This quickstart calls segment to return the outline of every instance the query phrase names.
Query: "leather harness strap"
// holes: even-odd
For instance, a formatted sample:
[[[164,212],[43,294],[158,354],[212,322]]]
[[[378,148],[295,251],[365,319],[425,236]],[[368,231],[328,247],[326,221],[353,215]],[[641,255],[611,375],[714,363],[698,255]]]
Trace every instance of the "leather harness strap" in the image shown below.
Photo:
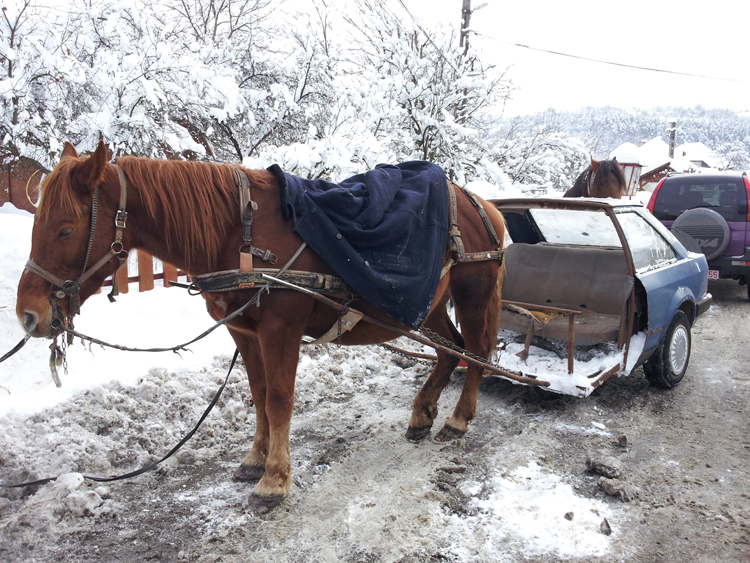
[[[450,228],[448,233],[449,239],[449,247],[456,252],[456,262],[460,262],[464,256],[464,248],[460,231],[458,227],[457,212],[457,205],[455,189],[455,185],[450,180],[447,184],[448,188],[450,216]]]
[[[467,197],[477,210],[488,232],[492,245],[497,249],[470,253],[466,253],[458,227],[456,189],[456,185],[448,181],[448,188],[450,213],[449,250],[455,251],[455,257],[447,260],[441,272],[441,279],[455,263],[491,261],[496,260],[502,265],[504,251],[498,248],[502,242],[499,238],[495,229],[480,200],[472,192],[465,188],[459,188]]]
[[[245,172],[234,166],[232,169],[234,180],[239,192],[240,202],[240,210],[243,227],[243,244],[240,250],[240,271],[244,273],[248,273],[253,271],[252,257],[254,255],[271,264],[275,264],[277,260],[276,256],[268,250],[264,251],[252,246],[252,212],[258,209],[258,204],[251,199],[250,184],[249,180]]]
[[[249,289],[259,286],[263,280],[263,274],[270,274],[290,283],[329,295],[340,295],[345,296],[348,289],[347,284],[339,277],[333,275],[295,270],[288,270],[278,275],[278,269],[256,268],[251,272],[242,272],[238,270],[231,270],[191,276],[191,280],[194,288],[202,292],[221,292],[234,291],[238,289]],[[271,283],[270,288],[284,288],[282,285]]]

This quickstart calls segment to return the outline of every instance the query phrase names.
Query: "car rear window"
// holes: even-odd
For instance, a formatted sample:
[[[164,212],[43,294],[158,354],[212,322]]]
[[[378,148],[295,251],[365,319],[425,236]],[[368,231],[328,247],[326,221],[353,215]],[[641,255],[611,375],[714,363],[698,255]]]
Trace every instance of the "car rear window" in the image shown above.
[[[664,183],[659,191],[655,202],[653,214],[659,220],[674,221],[684,210],[702,207],[711,209],[719,213],[726,221],[741,222],[746,221],[747,197],[743,178],[709,178],[693,175],[689,177],[680,177],[668,178]]]
[[[528,211],[533,217],[534,221],[542,234],[546,242],[558,244],[567,244],[588,246],[623,247],[611,218],[602,210],[594,210],[590,211],[562,209],[546,209],[532,209]]]

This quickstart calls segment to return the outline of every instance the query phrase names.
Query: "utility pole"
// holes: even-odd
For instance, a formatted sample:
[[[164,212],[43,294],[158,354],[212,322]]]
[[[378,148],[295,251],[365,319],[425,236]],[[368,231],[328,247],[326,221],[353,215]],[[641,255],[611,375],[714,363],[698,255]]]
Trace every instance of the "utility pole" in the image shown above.
[[[675,143],[676,129],[676,119],[670,118],[668,122],[668,126],[667,131],[669,135],[669,158],[672,159],[674,158]]]
[[[462,23],[460,35],[460,47],[464,47],[464,55],[467,54],[469,47],[469,30],[471,14],[471,0],[463,0],[462,11]]]

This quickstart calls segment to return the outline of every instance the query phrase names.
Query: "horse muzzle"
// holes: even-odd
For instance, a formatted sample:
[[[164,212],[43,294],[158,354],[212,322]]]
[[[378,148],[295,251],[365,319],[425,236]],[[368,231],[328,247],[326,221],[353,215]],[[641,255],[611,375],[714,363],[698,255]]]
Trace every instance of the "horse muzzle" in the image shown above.
[[[16,313],[19,323],[25,332],[34,338],[51,338],[60,331],[54,328],[54,320],[60,316],[55,314],[55,308],[49,292],[49,285],[44,283],[36,277],[24,272],[19,283],[16,306]]]
[[[46,312],[40,313],[32,309],[17,310],[17,315],[19,322],[26,333],[35,338],[52,338],[61,332],[55,326],[51,305]]]

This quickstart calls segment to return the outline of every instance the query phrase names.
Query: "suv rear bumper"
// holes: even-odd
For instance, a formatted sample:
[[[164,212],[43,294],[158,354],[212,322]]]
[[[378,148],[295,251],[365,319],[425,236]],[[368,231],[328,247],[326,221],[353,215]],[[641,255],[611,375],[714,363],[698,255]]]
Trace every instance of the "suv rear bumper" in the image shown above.
[[[709,270],[719,270],[719,278],[739,279],[745,277],[750,278],[750,247],[745,247],[745,251],[744,256],[720,256],[708,262]]]

